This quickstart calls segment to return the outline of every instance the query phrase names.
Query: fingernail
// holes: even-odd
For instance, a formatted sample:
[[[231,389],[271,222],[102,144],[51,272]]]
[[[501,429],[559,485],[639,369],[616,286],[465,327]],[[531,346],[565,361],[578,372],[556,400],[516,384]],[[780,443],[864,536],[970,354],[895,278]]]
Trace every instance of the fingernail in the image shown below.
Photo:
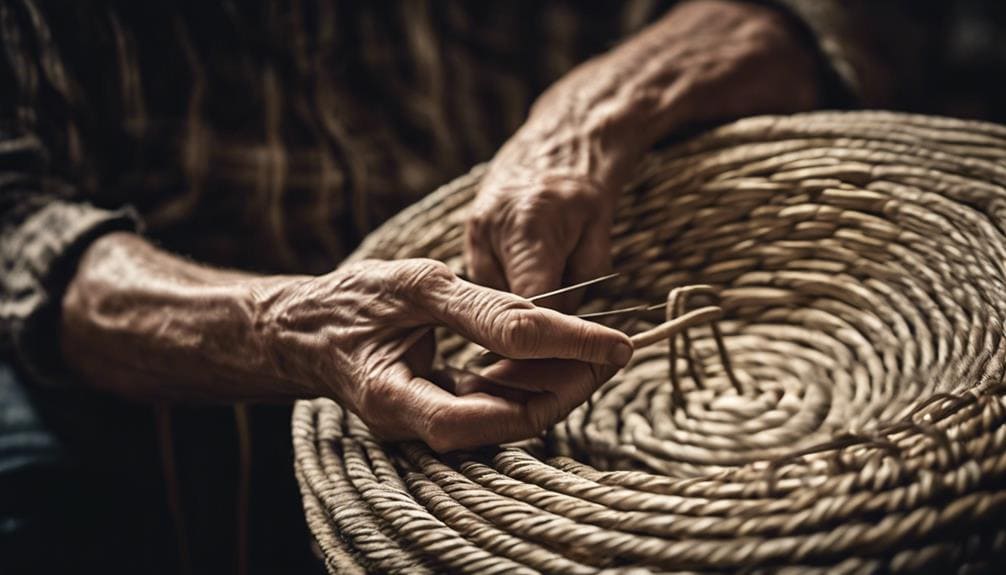
[[[620,368],[628,364],[632,356],[633,352],[632,347],[625,343],[619,343],[611,349],[608,355],[608,363],[616,366]]]

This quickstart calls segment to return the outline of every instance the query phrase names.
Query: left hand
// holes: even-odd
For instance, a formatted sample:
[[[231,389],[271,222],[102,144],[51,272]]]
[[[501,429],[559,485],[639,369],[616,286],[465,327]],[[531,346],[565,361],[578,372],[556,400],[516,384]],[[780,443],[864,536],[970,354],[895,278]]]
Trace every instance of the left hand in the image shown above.
[[[610,235],[616,197],[608,185],[589,176],[549,164],[546,151],[539,152],[546,143],[540,140],[536,143],[517,138],[497,156],[484,180],[469,217],[466,233],[465,253],[468,270],[476,281],[497,289],[507,289],[521,296],[530,297],[567,285],[581,282],[607,273],[610,268]],[[541,168],[527,167],[523,161],[536,154]],[[567,297],[558,307],[568,310],[573,302]]]
[[[551,87],[534,105],[528,120],[494,157],[469,214],[464,243],[467,269],[475,282],[529,297],[605,274],[611,268],[610,235],[617,196],[646,149],[685,126],[728,120],[752,114],[794,112],[812,108],[817,99],[817,79],[813,58],[784,18],[771,7],[724,0],[695,0],[677,5],[666,16],[610,52],[581,65]],[[567,298],[556,306],[570,312],[575,300]]]

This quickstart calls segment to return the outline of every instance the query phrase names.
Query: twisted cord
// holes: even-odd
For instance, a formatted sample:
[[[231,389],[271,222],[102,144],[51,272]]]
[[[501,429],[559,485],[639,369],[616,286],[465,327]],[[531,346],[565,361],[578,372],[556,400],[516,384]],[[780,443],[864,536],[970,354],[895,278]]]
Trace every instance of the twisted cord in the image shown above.
[[[326,399],[298,402],[292,421],[296,466],[308,522],[332,572],[592,573],[667,572],[1002,572],[1006,547],[1006,344],[1003,337],[1006,285],[1006,128],[974,122],[879,112],[848,112],[745,119],[649,156],[621,199],[613,233],[614,266],[622,275],[591,290],[580,311],[586,313],[645,305],[667,297],[666,311],[612,318],[638,345],[633,362],[539,440],[462,454],[439,455],[420,443],[381,445],[358,418]],[[417,204],[372,234],[352,259],[432,257],[461,270],[461,229],[484,169],[478,168]],[[474,345],[446,332],[438,334],[440,352],[460,366],[479,352]]]

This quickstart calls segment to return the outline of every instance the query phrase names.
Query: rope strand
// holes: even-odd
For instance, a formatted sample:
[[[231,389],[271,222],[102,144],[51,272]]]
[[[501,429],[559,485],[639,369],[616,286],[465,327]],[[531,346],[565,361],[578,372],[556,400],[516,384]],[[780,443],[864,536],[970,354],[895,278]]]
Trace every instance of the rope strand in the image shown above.
[[[380,444],[359,419],[326,398],[297,403],[292,421],[296,468],[309,525],[332,571],[504,573],[745,572],[1002,572],[1006,554],[1006,350],[1006,272],[1006,128],[982,123],[881,112],[820,113],[742,120],[648,157],[621,199],[611,239],[618,280],[596,285],[583,303],[581,314],[598,314],[631,336],[636,351],[631,363],[538,441],[441,456],[420,443]],[[435,257],[460,270],[463,217],[485,170],[479,167],[410,208],[371,235],[350,259]],[[456,334],[439,334],[438,348],[445,361],[463,366],[479,349]],[[635,313],[666,297],[665,317]]]

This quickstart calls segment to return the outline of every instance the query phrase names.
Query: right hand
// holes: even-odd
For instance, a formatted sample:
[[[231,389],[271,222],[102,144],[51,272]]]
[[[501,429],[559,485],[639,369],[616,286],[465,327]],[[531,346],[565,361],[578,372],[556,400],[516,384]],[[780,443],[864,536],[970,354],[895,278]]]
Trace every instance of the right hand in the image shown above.
[[[278,375],[313,387],[318,394],[337,398],[341,404],[361,417],[375,435],[388,440],[421,439],[439,452],[531,438],[561,419],[629,361],[633,350],[628,337],[619,331],[536,306],[524,298],[462,281],[440,262],[415,260],[361,262],[320,277],[294,279],[262,287],[259,299],[262,309],[258,324]],[[442,325],[506,358],[482,372],[487,377],[433,382],[430,378],[435,349],[432,328]]]

